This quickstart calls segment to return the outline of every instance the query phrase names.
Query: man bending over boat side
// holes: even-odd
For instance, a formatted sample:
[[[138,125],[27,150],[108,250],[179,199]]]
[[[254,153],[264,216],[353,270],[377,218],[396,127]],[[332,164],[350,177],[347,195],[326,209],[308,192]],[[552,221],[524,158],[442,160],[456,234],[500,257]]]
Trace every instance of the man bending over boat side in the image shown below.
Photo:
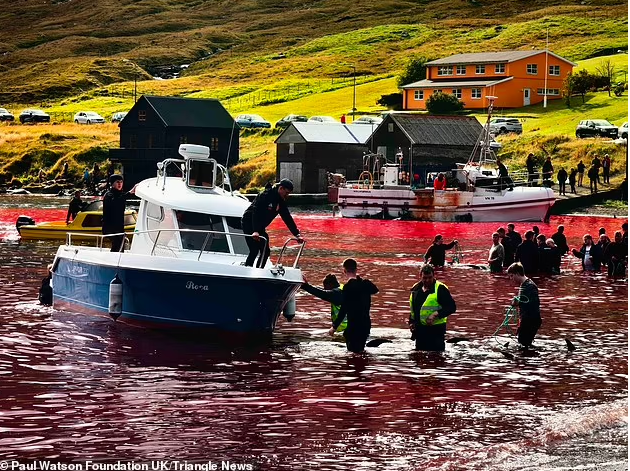
[[[260,269],[265,266],[270,254],[269,239],[266,228],[275,218],[279,214],[292,234],[301,242],[303,241],[299,231],[290,213],[286,202],[294,187],[292,181],[288,179],[283,179],[273,187],[269,186],[257,196],[244,213],[242,217],[242,228],[244,233],[253,236],[245,238],[250,252],[244,264],[253,268],[257,255],[262,254],[257,265]]]

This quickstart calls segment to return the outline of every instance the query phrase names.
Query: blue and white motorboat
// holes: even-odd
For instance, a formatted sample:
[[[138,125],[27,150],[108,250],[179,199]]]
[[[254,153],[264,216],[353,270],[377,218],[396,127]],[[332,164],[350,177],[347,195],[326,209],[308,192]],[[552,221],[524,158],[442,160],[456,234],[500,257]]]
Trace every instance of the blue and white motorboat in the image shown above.
[[[289,238],[279,253],[277,262],[268,261],[265,267],[246,267],[244,262],[249,252],[241,226],[241,217],[250,203],[244,196],[232,190],[227,169],[210,158],[208,147],[184,144],[178,149],[183,159],[168,159],[158,164],[157,177],[140,182],[134,192],[140,200],[138,218],[130,249],[123,252],[111,252],[104,244],[105,236],[94,236],[95,246],[73,244],[73,233],[68,234],[66,244],[59,247],[54,261],[52,282],[55,308],[108,315],[125,323],[155,328],[182,329],[262,336],[270,336],[283,310],[287,318],[291,318],[295,294],[304,280],[298,262],[305,244]],[[288,266],[283,265],[283,260],[289,260]]]

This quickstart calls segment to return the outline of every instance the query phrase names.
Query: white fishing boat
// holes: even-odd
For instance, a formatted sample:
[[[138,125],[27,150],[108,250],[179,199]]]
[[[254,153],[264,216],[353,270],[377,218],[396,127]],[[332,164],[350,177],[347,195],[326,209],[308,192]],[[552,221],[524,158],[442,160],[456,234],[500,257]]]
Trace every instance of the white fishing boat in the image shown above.
[[[373,168],[364,170],[358,181],[350,181],[339,187],[332,189],[332,199],[342,217],[355,218],[402,218],[420,220],[454,222],[492,222],[544,221],[548,216],[550,209],[556,199],[553,190],[547,187],[527,186],[527,178],[500,177],[489,128],[494,97],[487,97],[490,101],[487,121],[468,161],[458,165],[449,175],[451,180],[456,180],[458,186],[442,190],[424,187],[420,182],[402,183],[404,171],[413,168],[411,161],[408,167],[402,168],[402,153],[397,154],[396,162],[379,165],[382,159],[376,156],[365,161],[373,163]]]
[[[59,247],[52,269],[54,307],[76,311],[109,315],[118,321],[154,328],[267,336],[272,333],[282,311],[289,319],[294,313],[286,312],[303,280],[298,264],[304,245],[295,239],[288,239],[274,264],[270,260],[265,267],[248,267],[243,264],[249,252],[241,226],[241,218],[250,203],[245,197],[232,190],[226,168],[209,158],[209,149],[203,146],[183,145],[179,147],[183,159],[168,159],[158,164],[158,176],[138,183],[135,193],[140,199],[138,218],[129,251],[111,252],[103,243],[105,236],[95,234],[93,246],[74,244],[78,235],[69,233],[66,244]],[[290,244],[296,250],[288,254]],[[289,257],[293,263],[284,264]]]

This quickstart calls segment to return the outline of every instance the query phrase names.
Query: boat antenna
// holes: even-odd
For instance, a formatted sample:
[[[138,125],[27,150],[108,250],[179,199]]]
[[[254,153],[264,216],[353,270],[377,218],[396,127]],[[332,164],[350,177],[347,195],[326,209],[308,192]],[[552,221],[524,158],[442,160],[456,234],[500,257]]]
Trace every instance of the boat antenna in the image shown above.
[[[236,122],[233,118],[233,123],[231,132],[230,137],[226,159],[225,169],[226,173],[228,172],[228,168],[229,160],[231,154],[231,150],[233,139],[233,134],[235,129],[236,123]],[[233,190],[230,182],[230,193],[233,194]],[[228,177],[229,179],[229,174]]]

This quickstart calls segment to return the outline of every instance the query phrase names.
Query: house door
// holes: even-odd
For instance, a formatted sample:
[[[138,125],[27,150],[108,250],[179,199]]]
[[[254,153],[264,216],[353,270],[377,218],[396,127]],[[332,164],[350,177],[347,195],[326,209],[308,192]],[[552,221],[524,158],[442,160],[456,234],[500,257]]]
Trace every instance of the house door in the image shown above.
[[[524,99],[523,106],[529,106],[530,104],[530,90],[529,88],[525,88],[524,91]]]
[[[288,178],[293,181],[294,187],[294,193],[302,193],[302,162],[280,162],[280,179]]]

